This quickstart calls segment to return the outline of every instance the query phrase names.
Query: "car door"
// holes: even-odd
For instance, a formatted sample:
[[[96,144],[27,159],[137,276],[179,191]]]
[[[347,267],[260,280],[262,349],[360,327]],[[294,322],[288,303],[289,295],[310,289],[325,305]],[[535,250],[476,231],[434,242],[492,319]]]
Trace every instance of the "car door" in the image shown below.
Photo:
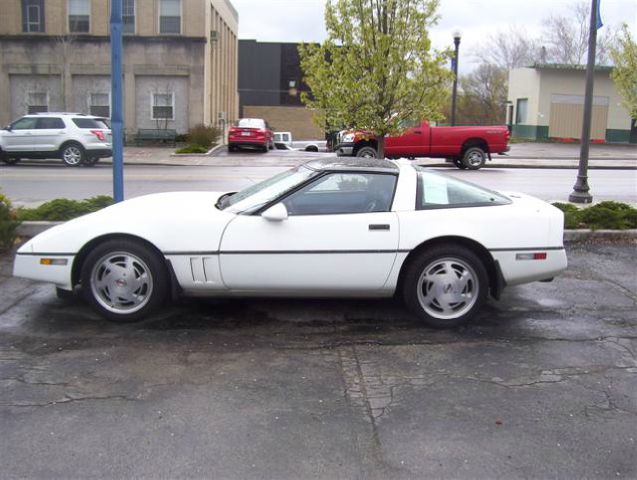
[[[425,156],[428,152],[428,144],[427,131],[422,126],[420,122],[406,119],[401,122],[401,126],[404,130],[400,136],[392,136],[386,137],[385,147],[387,155],[391,157],[402,156],[414,157],[419,156]]]
[[[61,137],[66,133],[64,121],[59,117],[38,117],[34,132],[33,133],[33,142],[34,150],[40,152],[55,151],[61,143]]]
[[[269,220],[262,215],[239,215],[229,224],[224,233],[219,254],[223,281],[231,290],[276,293],[299,293],[311,295],[357,293],[378,291],[384,286],[396,257],[399,237],[398,215],[390,210],[397,177],[391,174],[348,172],[332,172],[315,179],[311,184],[280,200],[274,207],[287,212],[287,219]]]
[[[14,122],[10,125],[10,129],[6,129],[2,131],[3,141],[3,149],[8,152],[33,152],[33,135],[38,117],[23,117]]]

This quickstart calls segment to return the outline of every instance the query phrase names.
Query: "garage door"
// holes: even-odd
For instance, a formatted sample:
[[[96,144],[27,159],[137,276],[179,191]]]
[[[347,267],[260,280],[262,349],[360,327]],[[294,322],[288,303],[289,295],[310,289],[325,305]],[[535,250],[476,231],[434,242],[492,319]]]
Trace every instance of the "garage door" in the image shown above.
[[[549,137],[558,138],[573,138],[580,139],[582,131],[584,106],[584,95],[564,95],[556,94],[551,96],[551,106],[549,126]],[[594,97],[593,101],[593,105],[591,129],[591,139],[605,139],[608,116],[608,109],[609,101],[608,97]]]

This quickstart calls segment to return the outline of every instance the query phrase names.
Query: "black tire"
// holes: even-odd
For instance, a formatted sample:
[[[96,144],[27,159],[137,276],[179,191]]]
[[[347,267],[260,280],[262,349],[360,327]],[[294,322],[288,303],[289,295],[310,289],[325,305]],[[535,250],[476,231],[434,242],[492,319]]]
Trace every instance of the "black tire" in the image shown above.
[[[368,158],[377,158],[377,153],[376,149],[370,146],[364,146],[357,151],[356,154],[357,157]]]
[[[486,299],[489,287],[487,271],[483,262],[474,252],[460,245],[440,245],[424,251],[406,266],[402,292],[405,302],[411,311],[429,326],[436,328],[452,328],[469,322],[482,306]]]
[[[84,148],[79,143],[71,142],[64,145],[60,150],[60,157],[64,164],[71,167],[76,167],[80,165],[85,162],[86,158],[86,154]]]
[[[480,147],[469,147],[464,153],[463,157],[462,162],[465,167],[470,170],[478,170],[483,167],[486,162],[487,156],[486,152]]]
[[[305,151],[308,152],[315,152],[315,153],[319,151],[317,146],[315,145],[309,145],[305,147]]]
[[[462,170],[466,169],[467,168],[464,164],[462,160],[458,158],[454,158],[453,161],[454,165],[458,168]]]
[[[230,144],[228,146],[228,151],[231,152],[235,152],[237,149],[238,148],[234,145]]]
[[[1,161],[8,165],[13,165],[19,162],[20,158],[13,157],[9,157],[6,153],[0,150],[0,161]]]
[[[99,157],[93,156],[87,156],[84,161],[83,164],[84,166],[91,167],[95,165],[100,159]]]
[[[149,315],[161,306],[170,293],[169,274],[162,258],[154,251],[139,241],[124,239],[115,239],[103,242],[93,249],[88,255],[82,266],[81,273],[82,294],[86,300],[97,313],[111,321],[124,323],[137,321]]]

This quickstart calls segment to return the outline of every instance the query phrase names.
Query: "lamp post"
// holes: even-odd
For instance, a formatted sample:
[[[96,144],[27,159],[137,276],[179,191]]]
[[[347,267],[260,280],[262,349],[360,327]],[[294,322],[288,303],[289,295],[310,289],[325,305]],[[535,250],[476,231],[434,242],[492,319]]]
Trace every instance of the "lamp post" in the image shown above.
[[[453,33],[454,44],[455,48],[455,54],[452,63],[452,68],[454,76],[453,83],[452,100],[451,123],[452,126],[455,126],[456,122],[456,109],[457,91],[458,69],[459,52],[459,48],[461,37],[461,31],[456,29]]]

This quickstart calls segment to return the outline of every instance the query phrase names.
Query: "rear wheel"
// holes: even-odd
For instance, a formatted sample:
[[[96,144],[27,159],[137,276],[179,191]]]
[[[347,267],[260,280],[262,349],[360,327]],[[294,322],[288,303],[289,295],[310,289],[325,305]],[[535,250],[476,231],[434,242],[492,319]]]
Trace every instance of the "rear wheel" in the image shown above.
[[[74,167],[78,166],[85,161],[86,156],[84,148],[79,144],[74,142],[64,145],[60,152],[60,156],[65,165]]]
[[[477,170],[483,167],[486,162],[487,156],[485,151],[480,147],[471,147],[465,151],[462,162],[467,169],[473,170]]]
[[[94,156],[90,156],[86,158],[83,163],[86,166],[93,166],[101,159],[98,157]]]
[[[376,149],[370,146],[366,146],[359,149],[356,154],[357,157],[368,158],[377,158],[377,153]]]
[[[454,164],[457,168],[462,169],[462,170],[467,168],[464,164],[462,160],[458,158],[454,158],[453,161]]]
[[[94,310],[111,321],[122,322],[130,322],[138,320],[148,315],[160,307],[169,294],[169,277],[165,264],[158,254],[140,242],[126,239],[107,241],[99,245],[87,256],[81,270],[82,294]]]
[[[488,276],[485,266],[478,256],[470,250],[460,245],[436,246],[424,252],[408,265],[403,284],[403,296],[408,307],[427,324],[435,328],[449,328],[461,325],[471,320],[485,301],[488,291]]]

